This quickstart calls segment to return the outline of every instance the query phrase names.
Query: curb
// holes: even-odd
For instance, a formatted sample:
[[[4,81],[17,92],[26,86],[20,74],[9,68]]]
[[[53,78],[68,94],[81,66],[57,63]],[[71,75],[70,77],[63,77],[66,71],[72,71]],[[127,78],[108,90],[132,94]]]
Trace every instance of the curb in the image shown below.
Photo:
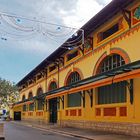
[[[25,126],[37,129],[44,130],[42,131],[47,131],[61,135],[63,135],[73,137],[81,138],[89,140],[95,140],[95,139],[91,137],[85,136],[78,134],[64,131],[54,129],[43,127],[42,127],[39,125],[25,124],[27,123],[22,124],[24,123],[21,124],[16,122],[11,122],[13,123]]]

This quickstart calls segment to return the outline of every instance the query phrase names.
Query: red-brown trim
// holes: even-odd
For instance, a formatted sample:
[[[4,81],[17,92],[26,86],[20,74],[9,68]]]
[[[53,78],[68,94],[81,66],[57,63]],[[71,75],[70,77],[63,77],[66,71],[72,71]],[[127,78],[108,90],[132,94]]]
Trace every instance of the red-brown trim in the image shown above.
[[[48,84],[48,88],[47,91],[51,90],[50,89],[50,86],[52,82],[55,82],[57,86],[58,89],[59,87],[58,86],[58,82],[56,78],[54,78],[50,80]]]
[[[38,90],[41,88],[43,92],[44,93],[43,89],[41,85],[40,84],[37,88],[36,92],[36,96],[37,96]]]
[[[107,52],[104,52],[100,57],[96,63],[93,71],[93,75],[96,75],[98,73],[101,62],[107,57]]]
[[[29,94],[32,93],[32,98],[34,96],[32,90],[30,90],[28,94],[28,100],[29,98]]]
[[[64,86],[66,86],[68,77],[69,77],[72,72],[78,72],[81,78],[81,79],[85,79],[84,78],[83,74],[79,68],[73,68],[73,70],[71,70],[68,72],[64,81]]]
[[[110,53],[111,54],[119,54],[124,60],[126,65],[127,64],[131,62],[129,55],[126,53],[127,52],[120,48],[111,48]]]
[[[108,55],[117,54],[119,55],[124,59],[125,63],[126,64],[127,64],[131,62],[129,55],[122,49],[120,48],[111,48],[110,50],[110,54]],[[103,61],[107,56],[107,52],[104,52],[101,56],[96,63],[94,68],[93,75],[96,75],[99,71],[99,67],[100,69],[101,62],[103,62]]]
[[[54,98],[59,96],[64,95],[68,93],[70,94],[76,92],[84,90],[87,90],[91,88],[95,88],[106,85],[112,84],[112,77],[111,77],[101,80],[91,83],[89,83],[89,84],[78,87],[68,90],[63,91],[56,94],[50,95],[45,98],[48,99]],[[126,73],[120,74],[115,76],[114,80],[114,84],[115,83],[126,80],[131,79],[132,79],[140,77],[140,70],[138,69],[139,70],[134,70]]]

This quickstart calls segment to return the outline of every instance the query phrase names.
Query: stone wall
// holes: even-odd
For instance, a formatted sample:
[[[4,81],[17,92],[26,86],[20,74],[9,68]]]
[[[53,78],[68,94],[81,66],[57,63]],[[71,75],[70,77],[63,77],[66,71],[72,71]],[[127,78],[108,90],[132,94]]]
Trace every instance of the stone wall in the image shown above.
[[[46,125],[48,124],[47,120],[41,119],[22,119],[23,122],[34,124],[43,125],[41,124]]]
[[[86,121],[82,121],[66,120],[62,120],[64,121],[59,121],[58,124],[62,127],[73,127],[77,128],[90,129],[98,131],[105,131],[113,133],[122,134],[124,134],[134,136],[140,136],[140,124],[124,123],[118,123],[106,122],[102,122]]]

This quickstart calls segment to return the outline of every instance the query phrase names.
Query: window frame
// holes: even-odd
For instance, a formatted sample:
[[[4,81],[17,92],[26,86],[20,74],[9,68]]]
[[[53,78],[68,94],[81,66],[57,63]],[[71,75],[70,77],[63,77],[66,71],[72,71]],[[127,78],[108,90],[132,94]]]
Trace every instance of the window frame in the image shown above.
[[[112,104],[121,103],[126,103],[127,101],[127,86],[126,81],[123,81],[115,83],[108,85],[107,85],[100,87],[97,88],[97,103],[96,101],[97,105],[100,105]]]
[[[98,74],[104,73],[105,72],[109,72],[109,71],[119,67],[125,65],[125,61],[121,55],[117,54],[113,54],[108,56],[101,62],[101,64],[99,66],[98,70]]]

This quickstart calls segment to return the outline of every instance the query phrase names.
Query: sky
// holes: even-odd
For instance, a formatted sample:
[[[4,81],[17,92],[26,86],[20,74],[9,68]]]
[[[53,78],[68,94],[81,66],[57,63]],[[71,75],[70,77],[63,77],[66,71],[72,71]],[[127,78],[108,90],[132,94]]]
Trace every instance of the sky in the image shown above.
[[[60,26],[56,26],[59,25],[75,28],[79,28],[83,25],[89,20],[105,6],[112,0],[23,0],[25,1],[19,0],[0,0],[0,77],[11,81],[16,83],[20,80],[26,75],[42,61],[61,45],[65,40],[67,36],[65,34],[69,35],[71,32],[71,28],[63,28]],[[25,27],[23,32],[19,31],[15,31],[11,26],[9,28],[9,19],[1,15],[1,13],[7,13],[11,15],[17,15],[21,17],[25,17],[29,19],[34,19],[46,23],[52,23],[57,25],[41,24],[37,22],[27,21],[20,18],[16,19],[21,28]],[[30,29],[34,29],[34,32],[25,32],[25,29]],[[59,36],[54,36],[57,32]]]

